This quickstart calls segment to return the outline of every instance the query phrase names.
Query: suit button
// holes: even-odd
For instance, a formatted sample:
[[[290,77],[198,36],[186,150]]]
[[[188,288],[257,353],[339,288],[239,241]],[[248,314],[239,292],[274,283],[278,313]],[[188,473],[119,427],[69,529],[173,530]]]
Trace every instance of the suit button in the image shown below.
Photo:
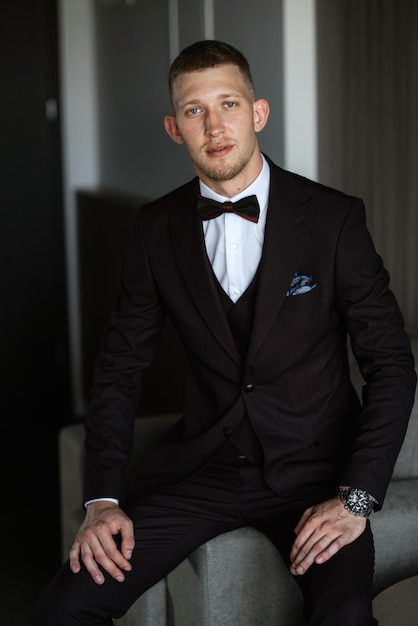
[[[224,427],[222,433],[225,437],[227,437],[231,436],[233,432],[232,428],[228,427]]]
[[[250,393],[254,391],[254,385],[250,383],[246,385],[245,386],[245,391],[248,393]]]

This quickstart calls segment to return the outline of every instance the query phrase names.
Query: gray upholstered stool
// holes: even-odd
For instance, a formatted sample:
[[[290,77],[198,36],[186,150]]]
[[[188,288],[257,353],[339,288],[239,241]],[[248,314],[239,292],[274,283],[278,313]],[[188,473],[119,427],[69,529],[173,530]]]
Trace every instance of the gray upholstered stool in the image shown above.
[[[287,571],[286,567],[279,554],[265,535],[255,529],[248,527],[221,534],[200,547],[172,572],[167,577],[167,586],[170,596],[173,600],[171,608],[172,614],[170,623],[181,626],[277,626],[299,626],[303,623],[301,594],[297,585]]]
[[[418,575],[417,575],[401,581],[392,585],[377,595],[373,602],[374,615],[378,620],[380,626],[417,626],[418,622]]]

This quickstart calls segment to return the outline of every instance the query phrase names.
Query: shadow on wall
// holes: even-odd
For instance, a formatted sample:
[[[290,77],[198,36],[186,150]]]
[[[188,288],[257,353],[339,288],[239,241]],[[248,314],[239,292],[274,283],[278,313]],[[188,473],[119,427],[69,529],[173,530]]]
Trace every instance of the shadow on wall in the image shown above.
[[[84,399],[88,402],[92,381],[94,364],[100,349],[102,335],[108,321],[114,301],[118,293],[120,278],[123,270],[128,247],[134,230],[137,210],[150,199],[101,188],[96,190],[81,190],[77,192],[78,244],[80,291],[81,343]],[[161,337],[161,344],[154,363],[144,373],[143,391],[138,412],[144,416],[183,410],[183,393],[186,362],[182,346],[169,320],[164,325]]]

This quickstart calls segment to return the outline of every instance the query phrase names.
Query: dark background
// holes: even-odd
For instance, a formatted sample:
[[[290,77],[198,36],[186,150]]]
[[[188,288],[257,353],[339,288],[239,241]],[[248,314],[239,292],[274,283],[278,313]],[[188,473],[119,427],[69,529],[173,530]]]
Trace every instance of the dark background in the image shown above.
[[[62,171],[60,136],[60,100],[57,0],[23,0],[2,5],[0,41],[1,80],[1,204],[0,211],[1,289],[2,405],[1,469],[3,586],[1,626],[33,626],[33,607],[40,592],[61,564],[58,438],[61,427],[84,419],[72,405],[71,376],[68,326]],[[88,401],[94,362],[100,347],[101,336],[116,294],[138,207],[148,198],[108,188],[77,190],[79,283],[83,382],[83,397]],[[181,410],[185,364],[182,350],[171,326],[168,322],[162,332],[160,350],[151,368],[145,373],[139,415]],[[47,115],[47,102],[57,103],[57,115]]]
[[[72,420],[69,380],[68,349],[59,124],[58,120],[47,121],[45,104],[50,98],[59,102],[57,24],[55,0],[21,0],[2,4],[0,43],[1,89],[0,108],[1,130],[0,149],[1,167],[0,204],[1,340],[2,361],[1,386],[1,462],[2,610],[0,619],[2,626],[26,626],[32,623],[32,605],[41,589],[60,563],[57,451],[57,434],[60,427]]]

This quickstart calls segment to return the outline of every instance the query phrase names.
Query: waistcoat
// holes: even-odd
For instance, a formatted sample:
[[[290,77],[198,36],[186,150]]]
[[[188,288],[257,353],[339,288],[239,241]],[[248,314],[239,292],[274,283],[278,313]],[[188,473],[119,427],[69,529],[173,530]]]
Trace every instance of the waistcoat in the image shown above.
[[[258,271],[249,286],[240,298],[234,303],[226,293],[214,275],[214,279],[217,285],[219,297],[230,325],[234,337],[244,362],[246,355],[252,327],[255,301],[257,293],[258,281]],[[232,437],[231,444],[237,449],[239,454],[244,456],[253,463],[258,464],[262,463],[263,459],[263,453],[261,445],[253,428],[246,411],[239,427]]]

